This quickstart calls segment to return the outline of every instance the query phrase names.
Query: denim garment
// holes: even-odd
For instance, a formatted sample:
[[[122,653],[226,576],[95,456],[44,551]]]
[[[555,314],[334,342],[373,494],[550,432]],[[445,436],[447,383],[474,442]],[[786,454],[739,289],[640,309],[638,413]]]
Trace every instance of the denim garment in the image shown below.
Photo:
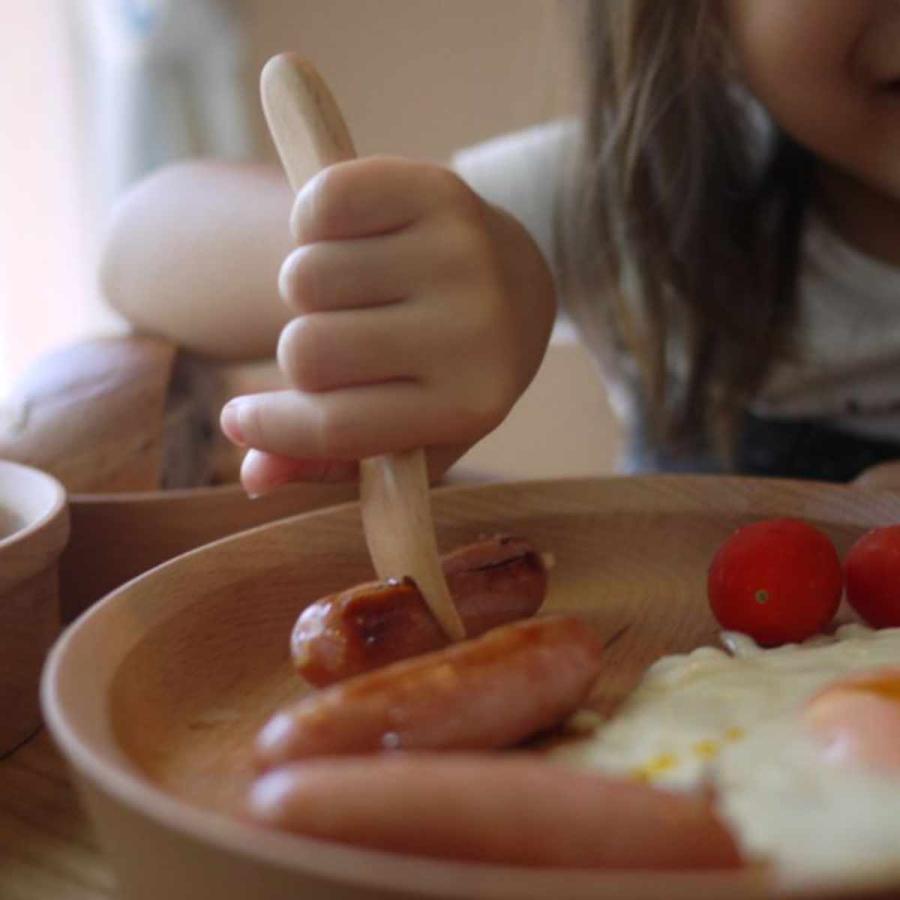
[[[699,451],[677,454],[650,447],[642,430],[638,429],[633,435],[623,468],[627,474],[658,472],[706,474],[733,474],[840,482],[851,481],[867,469],[880,463],[900,459],[900,443],[869,438],[849,433],[817,420],[785,420],[762,417],[748,413],[744,418],[733,465],[728,468],[710,454]]]

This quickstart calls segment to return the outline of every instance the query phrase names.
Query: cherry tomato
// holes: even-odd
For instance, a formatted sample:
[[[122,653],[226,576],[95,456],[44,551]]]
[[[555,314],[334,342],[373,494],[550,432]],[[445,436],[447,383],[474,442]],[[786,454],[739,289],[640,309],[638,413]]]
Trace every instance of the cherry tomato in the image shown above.
[[[712,611],[723,628],[748,634],[763,646],[801,641],[821,631],[833,617],[839,605],[843,587],[843,573],[837,550],[825,534],[807,523],[796,519],[783,518],[757,522],[739,529],[720,547],[712,561],[708,576],[708,596]]]
[[[863,535],[853,546],[847,555],[845,562],[848,601],[869,624],[877,628],[900,626],[900,524],[874,529]]]

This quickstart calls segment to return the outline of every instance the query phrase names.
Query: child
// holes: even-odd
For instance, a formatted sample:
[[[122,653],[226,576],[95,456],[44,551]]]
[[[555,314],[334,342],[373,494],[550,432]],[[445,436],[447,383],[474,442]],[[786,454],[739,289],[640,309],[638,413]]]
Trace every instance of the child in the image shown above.
[[[630,468],[744,472],[844,480],[900,453],[900,4],[890,0],[596,0],[590,5],[591,105],[580,127],[555,126],[460,156],[459,169],[472,186],[439,166],[375,157],[331,167],[299,192],[290,217],[295,249],[281,233],[292,200],[279,175],[198,163],[165,172],[136,189],[121,207],[105,253],[104,280],[109,295],[134,322],[202,352],[234,357],[266,354],[277,340],[279,363],[296,390],[236,399],[223,410],[222,427],[232,440],[250,448],[242,479],[257,494],[288,480],[352,478],[357,458],[413,446],[427,446],[435,475],[501,421],[538,369],[555,315],[556,293],[603,364],[631,434]],[[273,273],[279,268],[284,311],[273,300]],[[573,174],[565,166],[571,148],[581,157]]]

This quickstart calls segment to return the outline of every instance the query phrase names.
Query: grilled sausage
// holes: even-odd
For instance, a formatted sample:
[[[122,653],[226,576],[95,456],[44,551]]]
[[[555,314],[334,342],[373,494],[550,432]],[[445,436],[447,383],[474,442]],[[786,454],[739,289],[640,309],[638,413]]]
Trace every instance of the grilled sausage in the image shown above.
[[[523,754],[402,754],[387,757],[318,760],[281,767],[257,780],[251,791],[246,809],[251,820],[266,827],[372,848],[448,859],[531,866],[633,869],[688,869],[733,868],[742,864],[734,842],[706,796],[666,792],[646,785],[616,780],[595,773],[576,770]]]
[[[481,637],[391,665],[308,696],[293,707],[276,714],[260,732],[255,746],[260,765],[267,769],[296,759],[325,755],[370,753],[388,749],[489,749],[510,746],[559,723],[585,700],[599,671],[602,643],[595,630],[578,618],[557,616],[526,620],[494,629]]]
[[[300,675],[313,686],[321,687],[382,666],[445,646],[447,640],[415,584],[408,580],[365,584],[314,602],[302,612],[291,634],[291,656]],[[443,557],[442,564],[448,586],[469,637],[476,637],[497,626],[533,615],[544,601],[548,576],[542,558],[527,541],[500,535],[459,549]]]

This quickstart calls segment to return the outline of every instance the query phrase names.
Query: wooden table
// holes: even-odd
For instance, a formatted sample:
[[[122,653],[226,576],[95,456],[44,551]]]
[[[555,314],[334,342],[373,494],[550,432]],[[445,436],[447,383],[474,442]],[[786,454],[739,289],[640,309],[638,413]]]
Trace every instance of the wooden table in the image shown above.
[[[97,844],[90,825],[79,805],[76,793],[69,780],[65,763],[54,747],[46,731],[42,730],[8,757],[0,760],[0,899],[5,900],[107,900],[116,896],[112,873]]]

